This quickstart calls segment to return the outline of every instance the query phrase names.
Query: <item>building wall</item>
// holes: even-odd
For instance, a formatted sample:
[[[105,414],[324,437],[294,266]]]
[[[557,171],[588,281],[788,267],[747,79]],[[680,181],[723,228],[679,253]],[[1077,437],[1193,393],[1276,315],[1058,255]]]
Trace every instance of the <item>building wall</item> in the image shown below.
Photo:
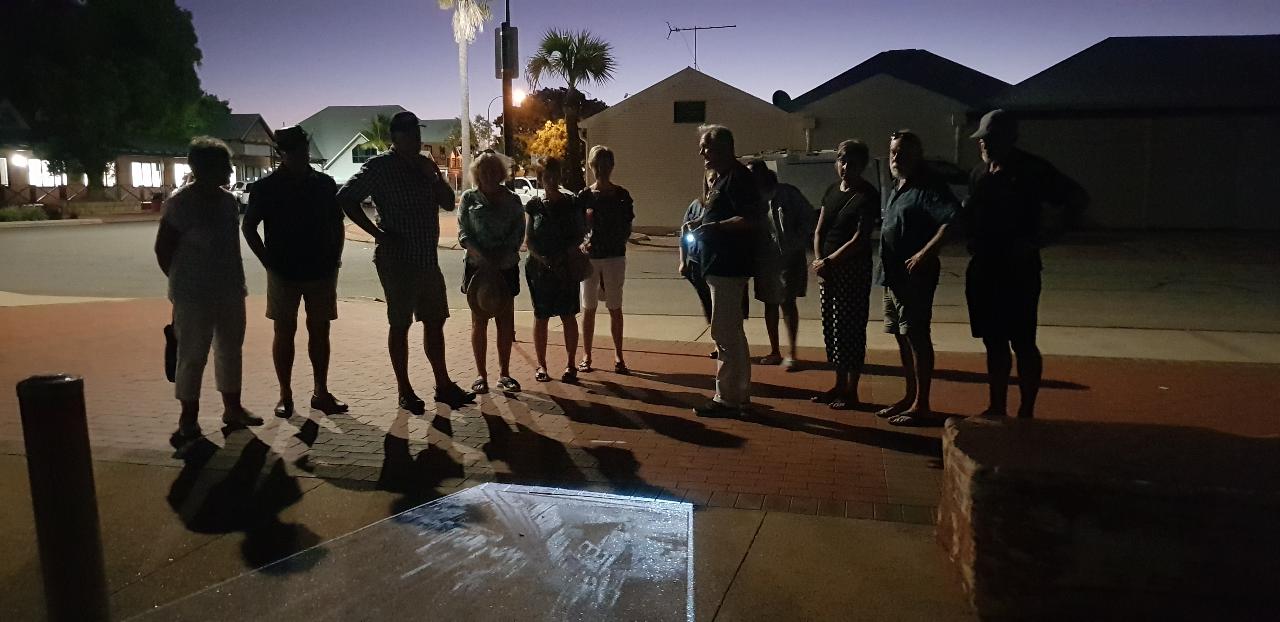
[[[761,100],[702,74],[686,70],[585,121],[587,147],[603,144],[614,150],[617,162],[613,180],[628,189],[635,201],[636,227],[676,229],[689,202],[702,195],[703,164],[698,147],[698,123],[674,123],[674,101],[706,101],[706,122],[725,125],[734,132],[737,153],[744,154],[774,149],[803,147],[802,120]]]
[[[922,137],[928,158],[957,162],[966,168],[980,161],[976,144],[968,137],[973,128],[962,128],[958,144],[955,121],[964,124],[968,107],[959,101],[882,73],[806,106],[797,112],[814,120],[811,148],[815,150],[832,149],[844,139],[860,139],[868,145],[873,158],[887,157],[889,134],[908,127]]]
[[[1090,225],[1106,228],[1280,230],[1280,199],[1272,189],[1280,171],[1280,152],[1273,147],[1280,142],[1280,115],[1254,116],[1178,116],[1086,119],[1027,120],[1020,125],[1022,147],[1048,159],[1087,189],[1092,199],[1086,218]]]

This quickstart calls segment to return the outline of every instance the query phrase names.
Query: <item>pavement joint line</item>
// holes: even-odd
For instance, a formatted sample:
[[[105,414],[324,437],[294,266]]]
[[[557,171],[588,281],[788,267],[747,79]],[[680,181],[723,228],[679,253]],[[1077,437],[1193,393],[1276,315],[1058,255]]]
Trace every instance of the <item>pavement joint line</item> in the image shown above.
[[[712,622],[716,620],[721,610],[747,559],[756,541],[766,519],[771,512],[766,511],[761,514],[760,519],[750,541],[736,567],[711,617]]]

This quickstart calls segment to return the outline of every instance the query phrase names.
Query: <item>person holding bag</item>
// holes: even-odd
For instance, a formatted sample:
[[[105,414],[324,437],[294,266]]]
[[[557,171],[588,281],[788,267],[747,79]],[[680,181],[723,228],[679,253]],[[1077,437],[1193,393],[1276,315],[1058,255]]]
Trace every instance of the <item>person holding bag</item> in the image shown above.
[[[458,243],[466,249],[462,292],[467,295],[472,314],[472,346],[479,375],[471,388],[474,393],[481,394],[489,392],[486,364],[488,320],[493,318],[497,327],[497,342],[500,373],[497,387],[504,392],[518,392],[522,388],[510,374],[509,366],[514,334],[514,297],[519,294],[519,252],[525,233],[524,213],[518,197],[503,185],[507,171],[496,154],[484,153],[472,163],[471,176],[478,186],[463,193],[458,214],[459,224]]]
[[[577,371],[574,366],[579,336],[577,318],[580,302],[579,284],[591,270],[588,258],[579,248],[585,229],[583,211],[575,196],[558,191],[562,174],[562,164],[558,158],[551,157],[544,161],[540,179],[547,197],[533,199],[525,206],[528,217],[526,237],[529,254],[525,264],[526,277],[533,305],[535,320],[533,332],[537,365],[535,379],[540,382],[550,382],[546,360],[549,321],[553,316],[561,319],[567,358],[566,367],[560,378],[564,382],[577,382]]]

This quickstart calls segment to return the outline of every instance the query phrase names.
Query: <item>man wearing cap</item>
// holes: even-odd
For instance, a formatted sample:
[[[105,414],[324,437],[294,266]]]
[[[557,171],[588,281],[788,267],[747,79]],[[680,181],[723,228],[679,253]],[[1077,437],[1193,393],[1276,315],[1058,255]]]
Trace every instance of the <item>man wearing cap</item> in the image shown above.
[[[451,380],[446,367],[443,327],[449,313],[445,282],[438,264],[439,210],[453,211],[455,204],[454,193],[435,163],[421,153],[421,132],[418,119],[412,112],[402,111],[393,116],[390,127],[393,149],[368,160],[337,194],[338,202],[351,220],[376,240],[374,260],[386,300],[389,325],[388,348],[398,387],[400,407],[418,415],[425,413],[425,403],[415,393],[408,377],[408,331],[415,317],[424,324],[424,349],[431,364],[436,384],[435,400],[456,408],[475,400],[473,394],[465,392]],[[360,204],[365,198],[372,198],[377,211],[378,223],[370,221]]]
[[[966,295],[972,335],[985,343],[991,401],[986,416],[1005,416],[1012,359],[1010,348],[1016,354],[1021,396],[1018,417],[1032,418],[1042,372],[1042,356],[1036,344],[1037,317],[1042,265],[1039,249],[1047,239],[1061,233],[1061,220],[1046,227],[1044,206],[1073,207],[1084,192],[1045,160],[1016,148],[1017,122],[1003,110],[993,110],[983,117],[975,134],[983,161],[970,175],[970,196],[961,212],[972,257],[966,273]]]
[[[946,238],[949,225],[960,206],[944,181],[926,167],[922,142],[917,134],[904,130],[892,133],[889,148],[890,168],[895,184],[882,211],[880,283],[884,286],[884,316],[885,332],[894,335],[898,345],[906,383],[904,399],[876,413],[894,425],[912,425],[931,414],[929,401],[934,361],[934,353],[931,337],[932,306],[940,274],[939,252]]]
[[[330,322],[337,318],[337,279],[344,238],[343,215],[336,202],[336,184],[331,177],[315,170],[309,165],[310,139],[300,126],[292,126],[275,132],[275,143],[281,159],[281,167],[254,183],[242,225],[242,232],[249,246],[267,271],[267,298],[266,317],[274,321],[273,360],[280,388],[280,399],[273,413],[285,419],[294,414],[291,374],[294,358],[294,339],[300,302],[305,304],[309,355],[313,370],[314,389],[310,402],[311,407],[330,415],[347,411],[348,407],[329,392],[327,383],[330,349]],[[266,243],[257,230],[260,223],[264,224]]]

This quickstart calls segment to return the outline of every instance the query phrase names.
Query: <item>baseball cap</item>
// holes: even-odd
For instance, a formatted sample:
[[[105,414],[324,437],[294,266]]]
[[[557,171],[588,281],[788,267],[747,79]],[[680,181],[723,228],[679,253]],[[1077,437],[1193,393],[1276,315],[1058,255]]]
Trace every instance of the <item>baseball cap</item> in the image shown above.
[[[274,134],[276,146],[279,151],[291,151],[295,149],[304,148],[309,144],[309,137],[305,130],[300,126],[295,125],[279,129]]]
[[[407,111],[402,111],[395,114],[391,119],[390,128],[393,131],[415,130],[419,128],[419,119],[414,113]]]
[[[978,129],[970,137],[976,139],[984,138],[991,134],[1003,134],[1007,135],[1016,134],[1017,127],[1016,120],[1008,113],[1002,109],[996,109],[987,113],[981,118]]]

